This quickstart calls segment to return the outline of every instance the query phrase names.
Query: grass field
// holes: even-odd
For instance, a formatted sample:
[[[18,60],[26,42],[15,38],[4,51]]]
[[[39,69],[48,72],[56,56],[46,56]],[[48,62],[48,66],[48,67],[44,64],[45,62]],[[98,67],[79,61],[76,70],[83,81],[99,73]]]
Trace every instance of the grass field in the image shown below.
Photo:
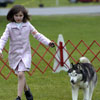
[[[99,44],[100,42],[100,20],[100,16],[92,15],[84,15],[74,16],[68,15],[70,16],[32,16],[31,21],[31,22],[38,30],[39,31],[52,40],[54,40],[56,43],[59,34],[63,34],[64,38],[65,41],[70,40],[75,44],[79,44],[77,43],[81,40],[83,40],[88,44],[89,44],[94,40],[96,40]],[[27,81],[30,87],[32,92],[34,95],[34,100],[71,100],[71,88],[69,80],[69,78],[66,72],[63,71],[59,73],[54,74],[50,69],[46,69],[48,70],[43,74],[41,74],[37,69],[35,72],[32,76],[33,77],[28,76],[27,72],[26,75]],[[0,100],[14,100],[17,95],[17,77],[12,74],[9,78],[8,80],[4,80],[0,75]],[[93,96],[93,100],[99,100],[100,96],[100,72],[98,72],[98,83],[94,92]],[[5,17],[0,17],[0,36],[1,36],[4,30],[7,23]],[[31,46],[32,45],[34,45],[38,44],[38,40],[37,42],[33,37],[30,37]],[[82,100],[83,94],[82,96],[82,91],[80,91],[79,95],[79,100]],[[95,67],[99,67],[100,64],[96,62],[94,64]],[[77,60],[79,56],[77,53],[76,54],[75,52],[74,56]],[[94,52],[95,52],[100,49],[95,47],[93,48]],[[92,56],[90,53],[88,56],[90,60]],[[23,93],[22,100],[25,100],[24,94]],[[6,48],[8,48],[8,42],[6,45]],[[68,50],[72,49],[68,47]],[[79,47],[82,49],[83,49],[83,47]],[[5,58],[7,56],[6,54]],[[34,43],[35,40],[35,44]],[[42,49],[41,50],[42,52]],[[99,58],[99,55],[98,56]]]
[[[12,5],[19,4],[24,5],[26,7],[39,7],[40,4],[43,4],[45,8],[46,7],[50,7],[61,6],[77,6],[84,5],[82,6],[87,5],[100,5],[100,2],[96,2],[84,3],[80,2],[76,3],[70,3],[69,0],[59,0],[59,4],[57,6],[56,4],[56,0],[14,0],[16,1],[12,4],[9,4],[8,7],[11,7]]]

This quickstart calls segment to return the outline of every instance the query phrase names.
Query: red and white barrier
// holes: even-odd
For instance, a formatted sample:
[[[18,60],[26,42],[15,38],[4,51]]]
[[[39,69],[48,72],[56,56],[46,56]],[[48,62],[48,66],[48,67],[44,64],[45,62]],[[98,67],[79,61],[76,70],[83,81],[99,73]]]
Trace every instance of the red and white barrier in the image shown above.
[[[56,50],[57,52],[55,56],[56,59],[57,57],[58,60],[55,59],[54,62],[53,68],[55,71],[53,72],[59,72],[63,70],[65,71],[69,71],[68,70],[70,66],[70,63],[67,52],[66,51],[65,52],[66,48],[63,37],[60,33],[60,35],[58,37]],[[65,63],[66,58],[67,60]]]

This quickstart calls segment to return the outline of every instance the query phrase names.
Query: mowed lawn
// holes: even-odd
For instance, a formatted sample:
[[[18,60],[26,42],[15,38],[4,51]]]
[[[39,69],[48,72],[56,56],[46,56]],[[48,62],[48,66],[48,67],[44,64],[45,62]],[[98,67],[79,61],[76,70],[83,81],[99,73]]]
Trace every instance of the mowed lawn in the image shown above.
[[[50,39],[55,41],[56,43],[57,41],[58,35],[61,34],[63,35],[65,42],[69,40],[70,40],[76,45],[78,44],[80,40],[84,40],[87,45],[90,45],[94,39],[95,40],[99,43],[100,43],[100,16],[94,15],[81,15],[77,16],[70,15],[66,16],[68,15],[64,16],[31,16],[31,22],[39,32],[40,32],[46,36]],[[29,76],[26,72],[26,76],[27,82],[29,85],[34,96],[34,100],[72,100],[71,95],[71,86],[69,80],[69,78],[67,72],[62,71],[59,73],[52,73],[52,71],[49,67],[43,75],[38,69],[37,69],[32,76]],[[17,77],[14,75],[12,73],[8,80],[4,80],[3,77],[2,78],[0,74],[0,100],[15,100],[15,99],[17,95]],[[98,83],[94,92],[93,96],[93,100],[99,100],[100,96],[100,70],[98,73],[97,71],[98,79]],[[7,22],[5,17],[0,17],[0,36],[1,36],[6,26]],[[31,46],[35,48],[38,44],[39,42],[35,40],[31,35],[30,38]],[[96,69],[100,67],[100,64],[98,60],[97,60],[93,62],[93,63]],[[100,49],[97,45],[96,45],[92,47],[92,48],[95,53]],[[79,54],[75,52],[73,55],[77,61],[80,56]],[[93,58],[93,54],[87,52],[87,55],[89,59],[92,59]],[[80,91],[79,96],[79,100],[82,100],[83,96],[82,93],[84,92]],[[66,46],[68,50],[68,51],[72,51],[73,48],[69,47],[71,46]],[[81,53],[84,48],[86,48],[84,46],[80,46]],[[26,100],[23,92],[22,100]],[[7,58],[7,54],[6,54],[3,52],[5,56],[4,55],[4,59]],[[9,47],[8,45],[9,43],[6,44],[6,49],[10,48]],[[7,72],[6,68],[4,69],[6,70],[5,72],[4,70],[5,76]],[[47,56],[47,59],[49,59],[49,56]],[[51,50],[54,51],[53,47]],[[43,50],[41,49],[40,51],[42,52]],[[69,60],[72,62],[72,59]],[[52,65],[53,67],[53,63],[52,61]],[[99,54],[98,57],[100,58]],[[1,65],[0,67],[1,69]]]
[[[82,2],[81,3],[80,0],[79,1],[79,2],[75,3],[71,3],[70,0],[15,0],[13,4],[10,4],[6,7],[11,7],[16,4],[20,4],[25,6],[26,7],[30,7],[28,8],[33,7],[31,8],[35,7],[39,7],[40,4],[43,4],[45,8],[46,7],[53,7],[66,6],[81,6],[94,5],[100,5],[100,2],[87,2],[89,3],[85,2],[86,3]],[[56,1],[58,1],[57,5],[56,2]]]

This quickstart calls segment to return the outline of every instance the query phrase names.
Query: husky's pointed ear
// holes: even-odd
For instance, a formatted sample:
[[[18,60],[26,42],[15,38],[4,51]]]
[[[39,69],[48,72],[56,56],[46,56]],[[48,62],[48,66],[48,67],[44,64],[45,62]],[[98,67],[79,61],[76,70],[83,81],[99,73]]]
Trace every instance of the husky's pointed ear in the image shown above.
[[[80,64],[81,63],[77,63],[77,68],[80,70],[82,70],[82,68]]]

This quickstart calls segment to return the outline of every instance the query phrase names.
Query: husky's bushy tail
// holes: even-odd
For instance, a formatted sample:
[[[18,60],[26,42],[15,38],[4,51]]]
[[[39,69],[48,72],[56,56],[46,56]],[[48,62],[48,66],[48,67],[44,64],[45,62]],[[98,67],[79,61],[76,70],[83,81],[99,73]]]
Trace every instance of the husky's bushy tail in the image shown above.
[[[91,63],[87,57],[80,57],[80,59],[79,59],[81,63]]]

